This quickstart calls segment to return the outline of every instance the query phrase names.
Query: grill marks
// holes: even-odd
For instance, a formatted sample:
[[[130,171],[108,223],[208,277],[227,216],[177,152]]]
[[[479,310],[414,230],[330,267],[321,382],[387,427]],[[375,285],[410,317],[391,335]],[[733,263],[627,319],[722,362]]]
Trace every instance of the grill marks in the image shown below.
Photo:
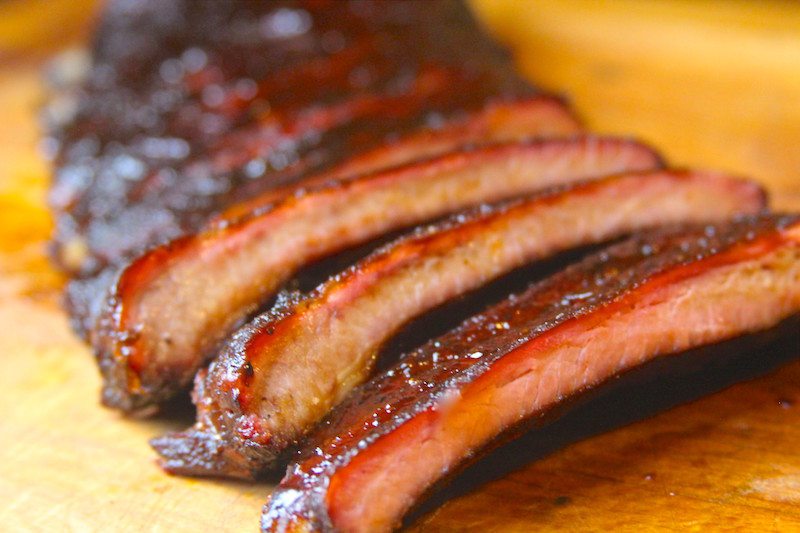
[[[148,408],[178,392],[189,382],[214,348],[237,324],[267,300],[297,269],[312,261],[401,228],[427,221],[482,202],[497,201],[545,187],[618,172],[645,170],[660,166],[659,158],[647,147],[630,141],[582,136],[574,139],[507,143],[451,153],[439,157],[359,177],[314,182],[301,190],[287,191],[266,208],[258,205],[246,214],[236,213],[229,219],[216,219],[209,230],[146,253],[121,272],[100,315],[92,337],[105,381],[103,400],[108,405],[128,411]]]
[[[175,435],[156,441],[156,447],[165,457],[165,468],[178,473],[214,475],[250,475],[269,468],[285,447],[296,442],[335,405],[368,376],[380,347],[407,321],[528,262],[548,257],[570,248],[595,243],[660,224],[687,221],[719,221],[740,213],[756,213],[765,207],[762,190],[751,184],[717,175],[676,172],[659,172],[615,176],[467,212],[445,223],[420,230],[389,245],[326,282],[307,297],[286,304],[280,312],[260,316],[213,362],[195,399],[206,413],[186,437]],[[205,439],[219,443],[211,457],[199,459],[196,453],[184,455],[175,451],[187,448],[175,442],[184,437],[196,442]]]
[[[521,420],[543,413],[566,398],[654,358],[771,327],[800,310],[800,219],[796,217],[744,218],[730,224],[657,232],[607,249],[464,322],[460,327],[406,355],[397,365],[356,390],[320,424],[266,506],[262,527],[266,532],[308,527],[346,531],[376,531],[392,529],[415,500],[431,485]]]

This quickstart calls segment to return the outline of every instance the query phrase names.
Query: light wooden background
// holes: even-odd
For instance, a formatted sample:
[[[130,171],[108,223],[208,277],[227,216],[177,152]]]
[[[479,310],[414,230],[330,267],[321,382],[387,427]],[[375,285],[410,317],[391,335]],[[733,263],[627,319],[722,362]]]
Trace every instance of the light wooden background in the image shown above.
[[[185,422],[178,420],[130,421],[97,406],[98,379],[89,351],[71,335],[57,301],[63,279],[48,266],[44,249],[51,223],[43,200],[49,174],[37,151],[36,108],[43,96],[39,80],[42,61],[56,50],[81,43],[95,2],[88,0],[6,0],[0,3],[0,502],[0,531],[254,531],[270,486],[188,480],[164,476],[154,464],[146,439]],[[800,5],[793,2],[589,0],[476,0],[475,5],[489,23],[518,48],[521,68],[546,87],[566,93],[595,130],[638,135],[656,144],[676,163],[724,169],[757,177],[775,193],[776,206],[800,208]],[[623,530],[659,529],[700,530],[800,530],[800,363],[791,363],[764,377],[639,422],[572,445],[459,496],[411,526],[423,531]],[[800,355],[800,338],[790,336],[787,349]],[[590,410],[578,422],[604,415]],[[503,453],[526,456],[519,446]]]

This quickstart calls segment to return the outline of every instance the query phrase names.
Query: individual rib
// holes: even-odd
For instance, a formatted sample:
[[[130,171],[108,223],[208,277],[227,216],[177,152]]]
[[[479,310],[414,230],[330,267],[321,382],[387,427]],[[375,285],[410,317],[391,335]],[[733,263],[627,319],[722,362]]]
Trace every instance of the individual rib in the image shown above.
[[[420,117],[445,108],[434,104],[441,100],[446,88],[453,84],[467,83],[461,71],[432,66],[421,70],[413,79],[406,83],[406,89],[399,94],[369,93],[357,92],[331,104],[317,105],[287,113],[267,112],[248,127],[235,131],[212,147],[208,158],[213,174],[230,173],[244,168],[248,162],[266,157],[270,154],[281,154],[283,145],[302,144],[311,138],[323,138],[340,129],[349,132],[353,137],[359,138],[358,132],[371,129],[380,130],[382,126],[393,124],[399,135],[409,130],[409,124],[420,125]],[[298,157],[293,161],[287,160],[283,168],[274,172],[270,179],[272,188],[294,182],[314,168],[317,157],[312,154],[308,159]],[[360,143],[356,140],[341,142],[340,150],[348,153]],[[344,150],[347,143],[351,145],[351,150]],[[335,147],[335,142],[330,142],[329,148]],[[362,140],[362,145],[371,146]]]
[[[331,169],[316,176],[304,179],[301,186],[305,187],[367,174],[440,155],[466,147],[534,138],[548,138],[567,137],[581,133],[581,125],[567,106],[560,99],[547,95],[540,95],[531,98],[490,102],[479,111],[452,119],[439,126],[421,128],[393,142],[356,155]],[[241,202],[227,209],[218,220],[224,221],[250,215],[260,207],[268,206],[281,196],[285,191],[266,192],[249,201]]]
[[[405,356],[400,363],[355,391],[315,431],[264,509],[262,531],[386,531],[397,527],[402,516],[431,485],[480,452],[503,431],[544,412],[581,391],[598,386],[611,377],[655,358],[772,327],[800,310],[800,217],[796,216],[746,218],[732,223],[635,238],[594,256],[464,322],[460,327]]]
[[[444,223],[421,229],[384,247],[317,288],[313,293],[261,316],[243,330],[212,364],[195,400],[201,413],[198,423],[191,431],[156,440],[156,449],[164,456],[163,466],[174,473],[250,477],[272,466],[282,451],[296,442],[369,374],[380,347],[408,321],[515,268],[571,248],[605,241],[620,235],[666,223],[721,221],[737,214],[759,212],[765,205],[763,192],[757,185],[718,175],[672,171],[614,176],[544,193],[459,215]]]
[[[545,137],[549,138],[574,135],[581,131],[581,126],[567,106],[560,100],[551,96],[541,95],[533,98],[508,102],[501,101],[488,104],[483,110],[460,120],[455,119],[443,127],[422,130],[392,143],[357,156],[335,168],[332,172],[323,174],[326,179],[340,179],[349,176],[362,174],[445,153],[462,146],[492,142],[504,142],[533,137]]]
[[[104,381],[103,401],[106,405],[129,411],[153,406],[186,386],[214,348],[240,321],[269,299],[276,289],[303,265],[378,236],[484,202],[492,202],[563,183],[620,172],[652,169],[661,165],[658,156],[646,146],[632,141],[588,136],[582,138],[500,144],[447,155],[382,172],[300,188],[250,215],[216,222],[208,231],[178,240],[143,255],[120,273],[92,336]]]

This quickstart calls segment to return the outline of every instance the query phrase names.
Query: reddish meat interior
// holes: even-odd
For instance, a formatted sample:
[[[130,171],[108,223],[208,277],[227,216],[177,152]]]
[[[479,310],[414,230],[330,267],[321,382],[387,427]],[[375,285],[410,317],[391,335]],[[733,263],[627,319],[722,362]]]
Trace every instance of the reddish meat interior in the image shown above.
[[[341,531],[377,531],[390,529],[429,485],[507,428],[570,395],[596,385],[611,376],[652,358],[768,327],[793,312],[800,306],[800,228],[794,229],[787,242],[780,239],[763,239],[687,267],[678,268],[654,279],[617,302],[585,318],[573,320],[508,354],[477,380],[441,399],[435,408],[403,424],[400,428],[370,445],[332,477],[326,500],[331,520]]]

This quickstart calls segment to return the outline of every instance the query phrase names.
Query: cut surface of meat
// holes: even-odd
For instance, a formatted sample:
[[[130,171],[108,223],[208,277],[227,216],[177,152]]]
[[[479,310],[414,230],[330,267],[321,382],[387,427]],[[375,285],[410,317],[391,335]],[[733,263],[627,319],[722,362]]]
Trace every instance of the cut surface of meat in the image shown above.
[[[91,334],[104,379],[103,403],[127,411],[150,407],[183,389],[213,350],[238,323],[266,301],[300,266],[384,234],[485,202],[493,202],[559,184],[626,171],[641,171],[660,167],[660,158],[649,148],[633,141],[586,136],[569,139],[539,140],[499,144],[449,154],[376,173],[315,184],[288,192],[266,207],[260,205],[252,215],[237,214],[232,220],[217,219],[206,231],[173,242],[144,254],[121,272]]]
[[[263,531],[386,531],[398,526],[403,515],[426,490],[509,429],[614,376],[653,359],[769,328],[800,311],[800,216],[761,216],[741,218],[729,223],[659,231],[615,245],[465,321],[460,327],[406,355],[398,364],[357,389],[317,427],[265,507],[262,523]]]
[[[166,468],[174,473],[216,475],[251,476],[272,467],[281,452],[295,443],[334,406],[369,375],[380,347],[406,323],[423,313],[527,263],[551,256],[568,249],[604,241],[661,224],[722,221],[738,214],[760,212],[765,206],[764,195],[759,186],[719,175],[673,171],[657,172],[619,175],[554,190],[461,214],[446,222],[419,230],[390,244],[331,279],[304,298],[284,303],[280,308],[259,317],[242,331],[212,364],[195,399],[200,413],[198,423],[192,430],[154,441]],[[203,440],[214,444],[196,445]]]
[[[528,138],[543,138],[574,135],[580,131],[580,125],[569,110],[560,100],[547,96],[537,96],[530,98],[490,103],[485,108],[435,128],[422,128],[389,144],[360,154],[326,172],[303,180],[303,189],[327,184],[350,177],[370,173],[466,147],[482,144]],[[94,328],[94,322],[106,290],[114,273],[114,268],[108,268],[94,276],[73,281],[68,285],[68,305],[75,329],[85,336]],[[236,220],[251,217],[288,195],[297,193],[297,187],[283,187],[235,204],[213,219],[212,226],[230,225]]]

